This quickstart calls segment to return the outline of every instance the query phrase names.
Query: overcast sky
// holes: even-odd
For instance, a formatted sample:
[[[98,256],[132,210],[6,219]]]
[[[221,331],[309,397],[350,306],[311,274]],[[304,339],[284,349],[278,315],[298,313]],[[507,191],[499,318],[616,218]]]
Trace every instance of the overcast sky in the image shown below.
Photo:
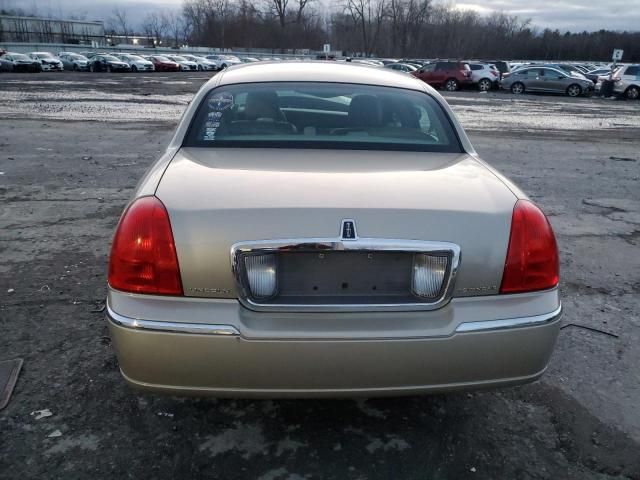
[[[462,0],[454,2],[460,8],[473,9],[481,13],[497,10],[531,19],[536,27],[575,31],[607,29],[612,30],[640,30],[640,0],[486,0]],[[28,11],[36,10],[39,15],[60,17],[75,14],[86,14],[87,19],[107,20],[115,6],[125,7],[129,12],[131,17],[143,17],[145,12],[160,8],[179,8],[182,0],[0,0],[0,8],[22,8]],[[326,5],[339,0],[317,0]]]

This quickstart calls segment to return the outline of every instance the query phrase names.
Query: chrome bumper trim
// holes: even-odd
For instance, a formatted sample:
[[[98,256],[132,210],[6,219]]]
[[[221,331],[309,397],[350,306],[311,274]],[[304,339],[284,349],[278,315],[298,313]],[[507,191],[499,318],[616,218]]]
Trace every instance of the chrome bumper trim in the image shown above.
[[[170,322],[135,319],[121,315],[113,311],[107,303],[106,308],[106,315],[110,321],[119,326],[136,330],[190,334],[203,334],[221,336],[239,336],[240,332],[235,327],[228,325],[205,324],[193,323]]]
[[[514,328],[525,327],[538,326],[554,322],[560,318],[562,314],[562,304],[556,310],[547,314],[533,316],[508,319],[468,322],[461,323],[455,330],[456,333],[478,332],[485,331],[502,330]]]

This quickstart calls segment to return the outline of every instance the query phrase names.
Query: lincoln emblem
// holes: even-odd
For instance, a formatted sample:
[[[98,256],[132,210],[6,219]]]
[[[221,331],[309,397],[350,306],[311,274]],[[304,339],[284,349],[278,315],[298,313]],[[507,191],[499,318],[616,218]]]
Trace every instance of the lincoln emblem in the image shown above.
[[[346,219],[342,221],[341,236],[342,240],[356,240],[357,236],[355,224],[355,220]]]

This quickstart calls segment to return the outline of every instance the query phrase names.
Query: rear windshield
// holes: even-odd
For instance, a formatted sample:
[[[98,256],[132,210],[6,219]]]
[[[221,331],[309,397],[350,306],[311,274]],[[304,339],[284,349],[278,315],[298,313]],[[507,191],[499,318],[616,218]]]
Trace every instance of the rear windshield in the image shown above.
[[[190,147],[259,147],[429,151],[440,152],[462,152],[460,144],[448,117],[437,101],[426,93],[397,88],[350,84],[278,82],[228,85],[214,89],[203,99],[189,129],[184,145]]]

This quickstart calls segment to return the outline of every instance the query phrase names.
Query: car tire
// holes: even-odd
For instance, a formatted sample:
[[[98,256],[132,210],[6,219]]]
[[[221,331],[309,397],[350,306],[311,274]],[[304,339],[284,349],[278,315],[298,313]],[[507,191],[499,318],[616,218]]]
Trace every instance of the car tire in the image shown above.
[[[225,65],[224,63],[221,67],[221,69],[226,69],[227,67],[226,63]]]
[[[491,89],[492,83],[488,78],[483,78],[478,82],[478,86],[479,90],[485,92],[485,91],[489,91]]]
[[[78,66],[75,64],[74,63],[72,70],[75,72],[79,71],[78,70]]]
[[[203,71],[204,69],[202,65],[200,63],[197,67],[198,72],[199,71]]]
[[[112,67],[109,65],[107,65],[106,70],[106,72],[111,73],[112,73]]]
[[[565,92],[567,96],[573,97],[577,97],[581,95],[582,93],[582,88],[580,85],[576,84],[571,84],[571,85],[567,87],[566,92]]]
[[[138,71],[138,69],[136,65],[132,65],[131,67],[131,71],[135,73],[139,72]]]
[[[628,99],[632,100],[636,100],[640,98],[640,89],[636,86],[630,86],[626,91],[624,96]]]
[[[514,82],[516,83],[512,84],[511,89],[510,89],[513,94],[523,94],[525,91],[525,87],[523,83],[521,82]]]
[[[445,90],[452,92],[457,91],[459,88],[459,82],[454,78],[450,78],[445,81],[444,86]]]
[[[93,73],[94,71],[95,73],[95,67],[93,63],[91,63],[89,67],[89,71]]]

